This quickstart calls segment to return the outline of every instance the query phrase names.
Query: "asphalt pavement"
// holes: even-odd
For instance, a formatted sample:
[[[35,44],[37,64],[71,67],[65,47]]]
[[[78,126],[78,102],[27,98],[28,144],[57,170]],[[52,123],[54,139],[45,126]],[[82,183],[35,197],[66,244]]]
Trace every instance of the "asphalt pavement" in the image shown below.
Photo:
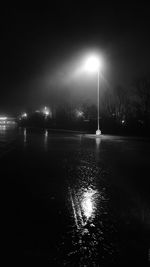
[[[150,165],[150,143],[148,139],[103,135],[99,137],[92,135],[76,133],[53,133],[48,130],[14,129],[0,129],[0,161],[2,188],[2,196],[3,246],[5,254],[5,263],[14,263],[19,266],[24,266],[28,264],[44,266],[126,266],[130,264],[139,264],[143,266],[148,266],[150,249],[150,198],[149,193],[150,183],[149,179]]]

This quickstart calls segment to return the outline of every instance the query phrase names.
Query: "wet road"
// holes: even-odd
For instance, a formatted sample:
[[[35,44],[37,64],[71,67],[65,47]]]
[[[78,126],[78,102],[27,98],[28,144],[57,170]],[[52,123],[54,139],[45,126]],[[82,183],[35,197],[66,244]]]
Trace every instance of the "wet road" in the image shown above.
[[[149,180],[150,164],[150,141],[142,139],[112,136],[103,136],[96,138],[92,135],[68,134],[53,134],[45,130],[13,129],[0,128],[0,151],[1,173],[3,204],[3,227],[6,261],[25,267],[30,262],[34,266],[38,264],[42,266],[126,266],[130,263],[148,267],[150,241],[150,199],[149,192],[150,184]]]

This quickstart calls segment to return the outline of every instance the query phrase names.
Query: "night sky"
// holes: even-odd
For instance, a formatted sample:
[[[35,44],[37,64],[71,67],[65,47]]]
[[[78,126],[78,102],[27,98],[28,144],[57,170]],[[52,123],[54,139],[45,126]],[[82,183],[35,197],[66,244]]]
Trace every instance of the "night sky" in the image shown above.
[[[107,5],[101,4],[94,4],[91,0],[91,3],[82,5],[76,2],[69,4],[58,4],[44,7],[36,5],[36,7],[18,6],[1,7],[0,14],[0,60],[1,64],[0,87],[0,113],[18,113],[28,109],[36,109],[44,105],[55,105],[69,101],[69,103],[86,101],[90,103],[96,97],[94,89],[91,91],[91,86],[94,86],[94,77],[88,77],[85,75],[73,76],[73,74],[79,66],[82,56],[89,51],[99,51],[103,57],[104,63],[102,72],[105,79],[111,88],[120,84],[127,87],[131,85],[137,77],[150,74],[150,20],[149,16],[150,12],[148,5],[111,4]]]

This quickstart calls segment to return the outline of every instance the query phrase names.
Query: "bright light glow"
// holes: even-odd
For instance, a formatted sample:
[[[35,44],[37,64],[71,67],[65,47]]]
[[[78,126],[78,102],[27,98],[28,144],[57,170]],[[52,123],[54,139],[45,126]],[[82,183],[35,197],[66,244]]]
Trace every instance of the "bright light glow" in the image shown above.
[[[49,114],[49,110],[46,106],[44,109],[44,114],[48,116]]]
[[[80,118],[84,116],[84,112],[80,110],[76,110],[75,113],[76,113],[76,117],[79,118]]]
[[[43,110],[42,109],[43,114],[47,117],[47,116],[51,116],[51,113],[49,108],[45,106]]]
[[[20,116],[23,118],[27,118],[27,113],[24,113]]]
[[[86,198],[84,199],[82,203],[82,207],[84,212],[84,214],[88,220],[89,217],[91,217],[93,210],[93,205],[91,199],[91,197],[90,196],[86,196]]]
[[[7,120],[7,117],[0,117],[0,120]]]
[[[77,228],[78,229],[82,230],[83,235],[84,234],[86,230],[88,233],[88,229],[85,227],[89,221],[91,223],[95,217],[95,215],[97,208],[97,197],[98,191],[95,189],[90,188],[92,187],[86,188],[82,188],[77,192],[69,187],[69,189],[70,199],[73,211],[73,214]]]
[[[101,67],[100,64],[101,66],[100,61],[98,57],[99,56],[93,55],[89,57],[88,57],[85,63],[85,70],[91,72],[97,72],[100,68]]]
[[[99,130],[97,130],[96,133],[97,136],[101,135],[101,131]]]
[[[96,192],[95,190],[89,189],[87,191],[83,193],[81,205],[84,215],[85,216],[87,220],[91,217],[95,209],[94,196]]]

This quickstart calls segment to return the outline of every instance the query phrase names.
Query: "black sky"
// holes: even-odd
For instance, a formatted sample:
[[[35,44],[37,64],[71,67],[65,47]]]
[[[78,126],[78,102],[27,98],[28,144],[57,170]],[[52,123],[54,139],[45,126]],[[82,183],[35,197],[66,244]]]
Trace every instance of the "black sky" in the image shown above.
[[[70,86],[75,90],[79,83],[73,85],[70,83],[66,84],[62,78],[68,76],[72,67],[78,56],[88,49],[99,49],[103,54],[106,61],[106,66],[104,75],[112,87],[118,84],[129,85],[138,76],[150,73],[150,21],[149,17],[150,11],[148,5],[142,4],[110,4],[104,5],[100,0],[98,5],[93,2],[84,4],[80,4],[76,2],[68,4],[60,4],[58,1],[55,5],[30,7],[22,6],[17,6],[1,7],[0,14],[0,24],[1,28],[0,43],[0,62],[1,67],[0,90],[0,112],[19,112],[27,108],[35,108],[41,105],[50,104],[64,100],[69,91],[71,102],[76,95],[71,93]],[[79,87],[78,93],[83,90]],[[88,100],[91,97],[89,93]]]

